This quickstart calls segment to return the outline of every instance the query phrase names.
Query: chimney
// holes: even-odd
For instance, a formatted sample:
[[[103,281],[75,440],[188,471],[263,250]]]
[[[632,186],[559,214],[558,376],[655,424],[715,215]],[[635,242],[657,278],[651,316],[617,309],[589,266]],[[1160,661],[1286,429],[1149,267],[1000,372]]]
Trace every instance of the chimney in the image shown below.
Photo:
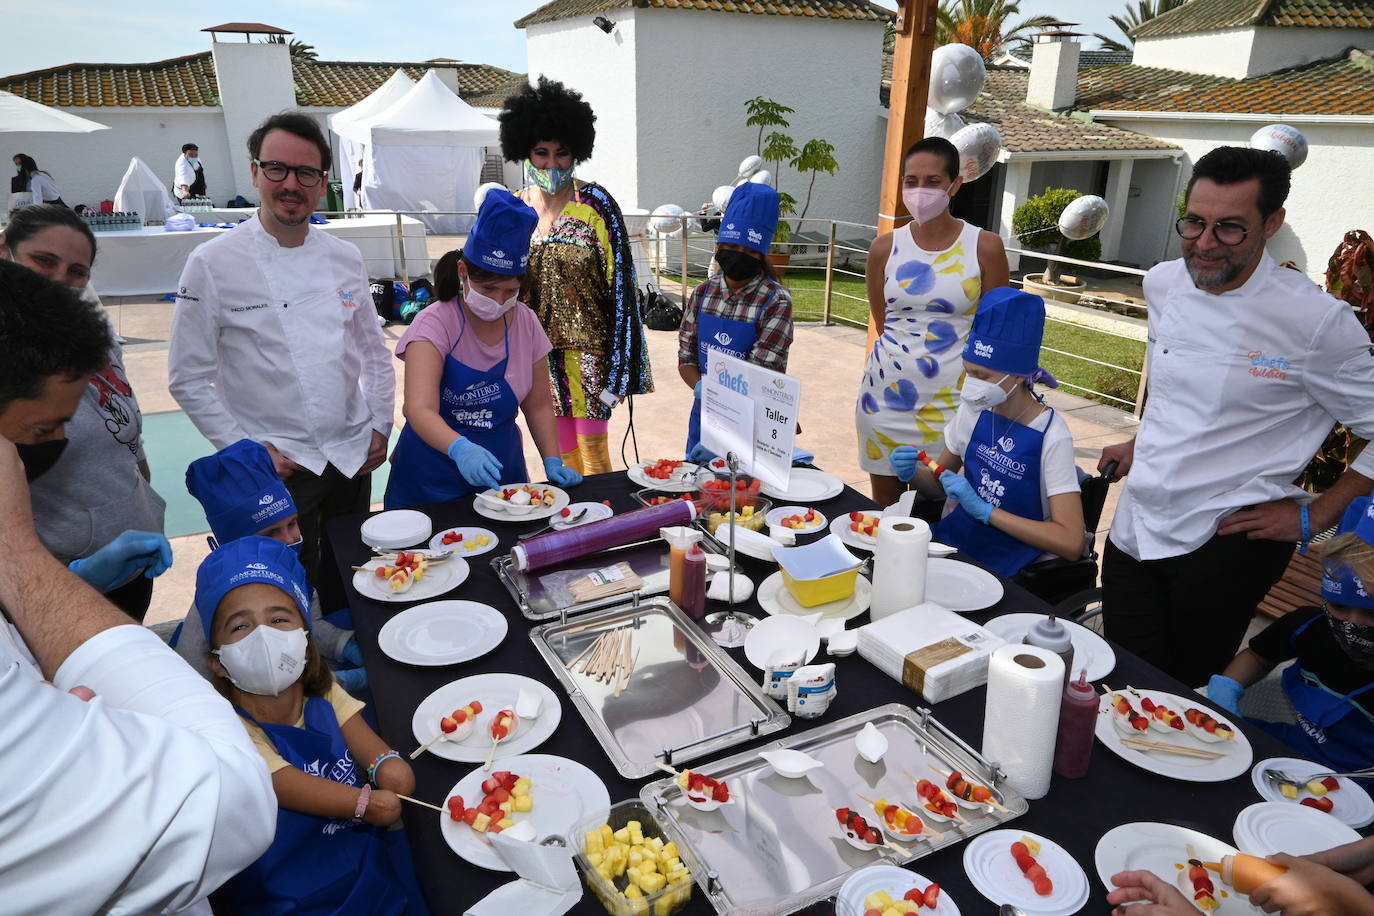
[[[234,22],[201,30],[211,33],[213,60],[231,160],[227,165],[232,168],[235,193],[257,200],[257,193],[252,187],[248,161],[247,138],[267,116],[297,107],[291,58],[286,41],[291,32],[262,23]],[[243,41],[233,41],[232,36],[243,35]]]
[[[1076,39],[1084,34],[1071,31],[1075,23],[1057,21],[1046,24],[1046,30],[1033,35],[1032,58],[1026,96],[1027,103],[1045,109],[1060,110],[1072,107],[1076,96],[1078,65],[1081,47]]]

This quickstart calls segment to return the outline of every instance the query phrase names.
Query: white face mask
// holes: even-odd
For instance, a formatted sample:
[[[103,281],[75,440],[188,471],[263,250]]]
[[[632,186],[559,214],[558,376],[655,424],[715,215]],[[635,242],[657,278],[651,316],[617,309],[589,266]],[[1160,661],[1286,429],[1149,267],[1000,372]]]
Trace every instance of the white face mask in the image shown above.
[[[495,321],[501,317],[514,306],[517,300],[516,296],[511,297],[503,302],[498,301],[484,295],[469,287],[464,296],[464,301],[473,314],[480,319],[487,321]]]
[[[918,224],[930,222],[948,209],[951,198],[945,190],[938,188],[907,188],[902,191],[903,202]]]
[[[1009,376],[1005,375],[997,382],[987,381],[970,376],[965,379],[961,394],[961,400],[975,411],[984,411],[995,407],[1006,401],[1010,394],[1007,390],[1002,388],[1000,383]]]
[[[276,696],[300,678],[304,670],[307,639],[304,629],[298,628],[286,631],[267,625],[259,625],[242,640],[213,650],[227,671],[232,684],[245,692],[265,696]]]

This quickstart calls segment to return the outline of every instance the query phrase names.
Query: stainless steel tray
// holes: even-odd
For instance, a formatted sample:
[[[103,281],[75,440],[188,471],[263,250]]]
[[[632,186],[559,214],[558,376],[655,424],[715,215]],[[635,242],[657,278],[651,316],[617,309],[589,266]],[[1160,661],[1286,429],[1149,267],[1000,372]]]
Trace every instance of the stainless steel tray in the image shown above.
[[[985,831],[1025,813],[1028,806],[979,755],[937,721],[928,710],[890,704],[700,767],[703,774],[728,781],[735,802],[708,813],[686,806],[681,788],[669,777],[643,786],[639,797],[658,813],[680,847],[686,844],[703,865],[697,880],[719,914],[762,916],[788,913],[836,893],[852,871],[876,862],[905,863]],[[849,845],[842,836],[833,810],[842,806],[857,810],[873,827],[881,826],[881,818],[860,798],[881,799],[923,812],[911,775],[944,785],[944,780],[931,769],[931,764],[962,771],[969,779],[993,787],[1006,810],[980,814],[961,807],[967,826],[927,819],[927,823],[944,834],[943,839],[892,840],[890,845],[863,852]],[[777,774],[758,753],[781,748],[803,751],[826,764],[800,778],[788,779]],[[868,764],[855,750],[854,736],[870,721],[889,740],[888,752],[878,764]]]
[[[576,621],[545,624],[530,631],[531,638],[622,776],[640,778],[657,772],[659,762],[673,764],[695,759],[788,727],[791,718],[746,673],[666,597],[623,602],[618,606],[577,616]],[[602,633],[631,630],[637,660],[627,687],[617,697],[612,685],[599,683],[589,676],[568,668]]]

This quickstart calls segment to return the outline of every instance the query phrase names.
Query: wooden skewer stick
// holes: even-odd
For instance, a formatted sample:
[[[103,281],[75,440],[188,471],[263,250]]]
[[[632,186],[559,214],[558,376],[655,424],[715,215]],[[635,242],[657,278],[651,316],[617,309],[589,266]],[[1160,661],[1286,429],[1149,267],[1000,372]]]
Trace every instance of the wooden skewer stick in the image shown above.
[[[493,765],[495,753],[500,742],[500,739],[493,738],[492,746],[482,767],[483,771],[489,771]]]
[[[1122,745],[1141,750],[1165,752],[1202,759],[1213,760],[1225,757],[1226,753],[1178,745],[1165,742],[1136,737],[1124,737],[1120,740]]]
[[[635,654],[628,669],[624,675],[623,683],[617,687],[616,696],[619,696],[623,689],[628,687],[632,678],[634,670],[637,665],[640,650],[636,649]]]
[[[417,748],[409,755],[409,759],[413,760],[437,743],[445,738],[448,734],[441,730],[438,735],[425,744]]]
[[[682,776],[681,772],[668,764],[661,761],[656,761],[656,767],[661,770],[674,776]]]
[[[397,797],[403,800],[443,813],[447,813],[445,808],[428,803],[415,798],[397,793]]]
[[[586,656],[596,647],[596,641],[594,640],[578,655],[570,661],[565,664],[565,670],[571,670]]]

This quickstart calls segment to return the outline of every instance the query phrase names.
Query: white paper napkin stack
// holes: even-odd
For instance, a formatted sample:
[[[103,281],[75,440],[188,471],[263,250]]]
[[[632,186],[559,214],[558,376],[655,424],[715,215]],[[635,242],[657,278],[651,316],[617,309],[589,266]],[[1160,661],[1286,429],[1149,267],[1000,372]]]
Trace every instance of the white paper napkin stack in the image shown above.
[[[858,630],[858,653],[882,671],[920,694],[927,702],[935,703],[986,683],[989,656],[1006,641],[962,616],[932,602],[926,602],[864,626]]]
[[[490,838],[493,847],[503,861],[519,875],[520,879],[503,885],[466,909],[465,916],[563,916],[582,896],[582,885],[572,861],[572,852],[564,847],[546,846],[493,834]]]

